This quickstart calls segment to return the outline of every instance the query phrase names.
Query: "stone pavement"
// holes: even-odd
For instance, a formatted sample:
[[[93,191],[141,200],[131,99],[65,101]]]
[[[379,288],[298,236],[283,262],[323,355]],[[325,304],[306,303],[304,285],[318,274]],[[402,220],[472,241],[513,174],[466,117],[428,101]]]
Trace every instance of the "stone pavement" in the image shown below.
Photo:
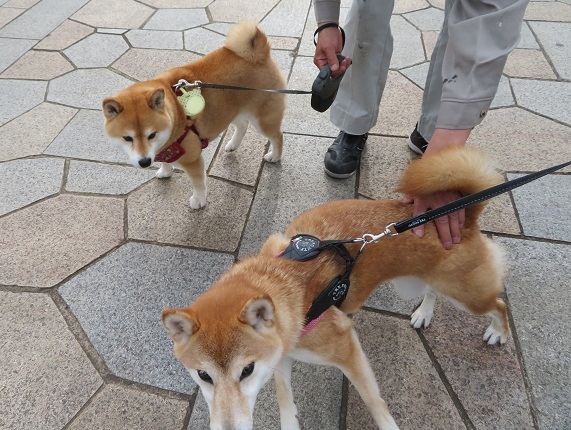
[[[393,20],[395,53],[379,120],[370,137],[358,176],[340,182],[323,175],[322,158],[336,131],[325,115],[311,111],[308,96],[290,96],[284,124],[286,135],[283,162],[273,165],[261,162],[267,142],[250,130],[242,147],[232,154],[220,150],[228,132],[206,150],[210,191],[207,208],[193,213],[188,207],[189,181],[180,171],[169,180],[155,180],[156,167],[138,171],[103,135],[100,101],[137,80],[148,79],[160,71],[188,62],[220,46],[232,21],[255,19],[270,37],[274,55],[289,80],[289,88],[309,89],[316,72],[312,63],[314,19],[311,0],[0,0],[0,343],[0,429],[205,429],[208,421],[207,406],[190,378],[172,356],[171,344],[159,320],[162,308],[186,306],[237,259],[256,252],[269,233],[281,230],[297,213],[326,201],[352,197],[374,199],[392,197],[396,179],[413,156],[404,144],[419,115],[424,77],[443,16],[443,0],[397,0]],[[417,301],[407,302],[396,297],[390,285],[378,290],[355,318],[360,338],[374,368],[383,395],[402,429],[571,429],[571,288],[571,169],[566,169],[493,200],[483,216],[482,229],[505,248],[509,265],[506,289],[512,336],[504,347],[488,347],[480,340],[488,321],[465,314],[440,301],[431,328],[416,332],[407,320]],[[489,153],[510,178],[571,159],[571,0],[531,2],[526,12],[520,45],[509,57],[493,109],[469,140]],[[303,429],[372,429],[373,423],[357,393],[337,369],[295,364],[293,381]],[[260,394],[255,413],[256,429],[279,429],[279,416],[272,382]],[[351,0],[342,0],[344,17]]]

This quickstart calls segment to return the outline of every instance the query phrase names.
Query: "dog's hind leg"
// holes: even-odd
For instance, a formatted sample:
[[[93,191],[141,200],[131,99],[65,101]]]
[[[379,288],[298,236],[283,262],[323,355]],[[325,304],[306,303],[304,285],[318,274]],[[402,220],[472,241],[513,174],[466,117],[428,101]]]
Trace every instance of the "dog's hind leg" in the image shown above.
[[[291,383],[291,374],[293,359],[289,357],[285,357],[275,370],[274,373],[274,377],[276,384],[277,398],[279,403],[281,428],[283,430],[299,430],[298,411],[293,399],[293,395]]]
[[[492,318],[492,322],[484,334],[483,339],[489,345],[494,345],[499,341],[501,345],[506,343],[509,332],[509,326],[507,316],[506,304],[503,300],[498,298],[496,301],[496,305],[494,309],[488,313]]]
[[[436,296],[433,290],[427,287],[424,298],[420,306],[415,310],[411,316],[411,325],[416,329],[423,327],[425,328],[429,326],[433,313],[434,305],[436,300]]]
[[[238,115],[232,122],[236,128],[236,129],[229,142],[225,146],[225,151],[233,151],[237,149],[241,143],[246,133],[248,126],[249,122],[244,116]]]
[[[281,123],[283,116],[283,112],[280,114],[276,112],[272,114],[267,113],[263,116],[257,116],[257,123],[253,123],[260,132],[270,140],[270,149],[264,157],[265,160],[269,162],[276,162],[280,160],[282,156],[283,144],[283,133],[281,129]]]

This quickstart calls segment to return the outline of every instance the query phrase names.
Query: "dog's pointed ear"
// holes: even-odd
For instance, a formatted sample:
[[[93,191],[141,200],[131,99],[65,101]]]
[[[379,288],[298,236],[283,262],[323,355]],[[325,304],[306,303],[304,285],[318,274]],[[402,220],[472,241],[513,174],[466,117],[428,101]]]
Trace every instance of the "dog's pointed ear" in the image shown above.
[[[103,100],[102,105],[103,113],[107,119],[112,119],[119,115],[124,109],[121,103],[113,98],[107,98]]]
[[[200,326],[196,319],[188,313],[182,310],[174,309],[167,309],[162,312],[162,317],[163,323],[168,332],[170,337],[177,343],[184,343],[195,333],[199,330]]]
[[[148,101],[149,105],[152,109],[158,110],[162,110],[164,107],[165,103],[164,101],[165,97],[165,93],[163,88],[159,88],[155,90],[151,93],[151,94]]]
[[[254,329],[259,330],[263,328],[271,328],[274,324],[274,305],[269,295],[265,294],[251,299],[245,304],[239,317],[239,321],[245,324],[251,325]]]

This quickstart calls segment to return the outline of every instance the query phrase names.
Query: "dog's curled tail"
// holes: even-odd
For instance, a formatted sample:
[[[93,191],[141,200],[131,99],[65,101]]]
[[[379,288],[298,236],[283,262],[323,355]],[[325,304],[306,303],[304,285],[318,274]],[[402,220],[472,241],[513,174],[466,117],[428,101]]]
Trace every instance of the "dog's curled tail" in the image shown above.
[[[226,39],[225,46],[239,56],[247,61],[255,64],[263,62],[270,57],[270,47],[266,35],[257,27],[255,23],[249,22],[240,22],[232,27],[229,32]]]
[[[450,147],[411,163],[407,169],[396,191],[398,191],[410,196],[416,196],[440,191],[457,190],[465,196],[478,192],[502,182],[503,178],[490,161],[483,153],[473,148],[465,147]],[[472,219],[476,220],[487,202],[483,202],[468,209],[468,213]]]

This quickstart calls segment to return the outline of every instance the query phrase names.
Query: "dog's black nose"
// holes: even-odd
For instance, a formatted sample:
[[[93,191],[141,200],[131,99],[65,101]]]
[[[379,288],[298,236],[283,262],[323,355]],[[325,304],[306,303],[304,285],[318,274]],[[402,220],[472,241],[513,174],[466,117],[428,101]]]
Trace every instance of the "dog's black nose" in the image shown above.
[[[146,157],[146,158],[141,159],[139,160],[139,164],[141,167],[145,168],[150,166],[152,162],[151,158]]]

